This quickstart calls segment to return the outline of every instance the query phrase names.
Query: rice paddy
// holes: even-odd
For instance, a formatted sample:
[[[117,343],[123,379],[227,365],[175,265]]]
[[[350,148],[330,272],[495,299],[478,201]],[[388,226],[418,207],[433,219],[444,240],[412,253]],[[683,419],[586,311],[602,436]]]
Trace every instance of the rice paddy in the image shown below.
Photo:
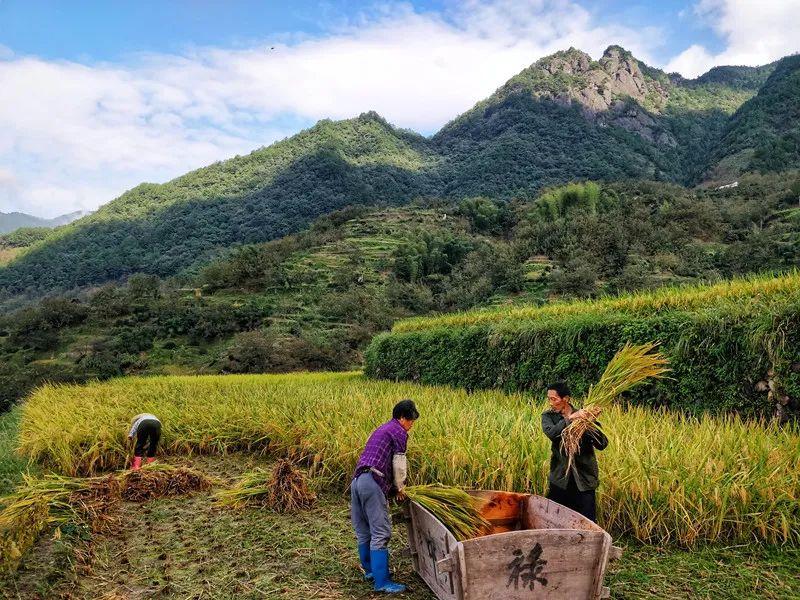
[[[432,317],[415,317],[396,322],[391,331],[396,333],[427,330],[443,327],[461,327],[488,324],[510,324],[516,321],[527,321],[562,318],[575,315],[600,315],[612,313],[637,313],[646,315],[667,310],[695,310],[707,307],[713,307],[745,311],[768,310],[770,306],[783,304],[789,298],[797,299],[800,292],[800,272],[796,271],[782,276],[764,275],[728,280],[712,285],[699,284],[674,287],[662,287],[654,290],[601,298],[595,300],[551,302],[543,306],[530,305],[494,307]]]
[[[369,380],[358,373],[330,374],[131,378],[82,386],[47,386],[38,390],[24,406],[19,436],[21,453],[29,459],[66,474],[91,474],[126,465],[126,427],[131,416],[147,410],[163,420],[162,450],[169,452],[222,454],[241,450],[293,458],[304,463],[324,488],[344,490],[369,432],[388,417],[394,403],[407,396],[414,399],[422,414],[409,439],[410,484],[438,483],[469,488],[545,493],[550,446],[539,425],[545,399],[491,391],[472,393],[450,388]],[[673,543],[688,546],[705,541],[787,543],[800,544],[800,432],[795,428],[778,428],[733,417],[693,419],[645,409],[609,407],[602,422],[611,445],[599,457],[602,484],[599,493],[600,524],[616,535],[626,534],[646,542]]]

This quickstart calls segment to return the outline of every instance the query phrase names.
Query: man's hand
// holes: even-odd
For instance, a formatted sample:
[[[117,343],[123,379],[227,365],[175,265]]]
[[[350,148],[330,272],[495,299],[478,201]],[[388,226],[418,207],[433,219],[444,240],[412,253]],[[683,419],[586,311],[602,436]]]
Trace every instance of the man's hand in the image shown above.
[[[588,419],[593,418],[583,409],[573,412],[565,418],[570,421],[577,419],[583,418],[584,419]],[[599,415],[601,411],[599,408],[597,411],[597,415]]]
[[[408,499],[407,498],[407,497],[404,491],[405,490],[398,490],[395,497],[397,502],[402,502]]]

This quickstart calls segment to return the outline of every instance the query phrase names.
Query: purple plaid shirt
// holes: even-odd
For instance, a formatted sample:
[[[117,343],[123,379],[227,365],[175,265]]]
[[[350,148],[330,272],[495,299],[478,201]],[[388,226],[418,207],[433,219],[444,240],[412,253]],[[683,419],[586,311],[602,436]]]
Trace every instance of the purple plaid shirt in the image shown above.
[[[392,419],[379,427],[373,432],[367,442],[358,462],[354,476],[367,470],[371,467],[383,473],[384,477],[379,476],[373,472],[373,476],[387,497],[393,481],[393,470],[392,463],[393,455],[397,453],[406,453],[408,434],[397,419]]]

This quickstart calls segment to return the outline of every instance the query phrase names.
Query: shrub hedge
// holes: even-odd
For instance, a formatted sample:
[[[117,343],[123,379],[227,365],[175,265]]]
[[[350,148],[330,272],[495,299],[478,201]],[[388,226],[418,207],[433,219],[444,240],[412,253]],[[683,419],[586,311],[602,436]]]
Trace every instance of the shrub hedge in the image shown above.
[[[790,400],[790,411],[796,411],[800,385],[800,290],[774,297],[759,296],[684,310],[670,309],[646,313],[641,311],[575,312],[527,320],[485,321],[462,325],[447,324],[429,329],[402,330],[377,336],[366,351],[366,373],[371,377],[460,386],[470,389],[491,388],[544,394],[545,385],[555,380],[567,380],[577,397],[586,392],[590,384],[598,379],[608,361],[625,342],[658,341],[671,363],[671,378],[634,390],[626,400],[634,404],[669,407],[697,414],[707,411],[715,413],[734,412],[750,417],[770,417],[775,405],[767,400],[767,392],[755,385],[774,370],[774,379]]]

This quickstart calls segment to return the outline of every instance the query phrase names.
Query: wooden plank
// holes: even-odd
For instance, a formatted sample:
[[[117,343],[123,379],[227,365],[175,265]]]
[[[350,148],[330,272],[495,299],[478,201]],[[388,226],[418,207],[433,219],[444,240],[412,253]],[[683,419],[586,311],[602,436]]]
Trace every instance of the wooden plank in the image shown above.
[[[611,536],[595,523],[578,513],[546,498],[538,496],[532,496],[526,500],[523,512],[523,527],[530,527],[534,529],[551,529],[566,528],[584,531],[591,531],[602,532],[605,537],[601,550],[594,565],[594,571],[591,588],[594,592],[593,598],[600,597],[604,575],[612,542]]]
[[[419,565],[417,545],[413,523],[411,515],[411,509],[408,503],[404,503],[402,510],[403,515],[407,518],[406,525],[407,531],[408,549],[411,555],[413,567],[416,572],[419,572]]]
[[[594,574],[592,588],[594,593],[593,598],[600,598],[602,594],[602,585],[606,567],[608,562],[608,558],[612,543],[611,536],[606,532],[604,532],[604,539],[602,549],[594,567]]]
[[[604,532],[604,530],[595,523],[578,513],[546,498],[539,496],[531,495],[525,502],[522,518],[522,529],[573,529]]]
[[[524,530],[472,539],[462,542],[464,557],[464,571],[461,578],[462,587],[468,594],[469,600],[528,600],[541,598],[578,600],[598,598],[599,590],[595,588],[596,567],[605,550],[608,534],[603,531],[582,531],[562,529]]]
[[[443,571],[439,569],[437,563],[443,559],[451,557],[457,559],[457,548],[459,544],[452,534],[440,522],[421,506],[412,502],[411,506],[412,524],[414,530],[413,541],[416,553],[415,568],[418,573],[440,600],[461,600],[460,578],[458,569]]]

